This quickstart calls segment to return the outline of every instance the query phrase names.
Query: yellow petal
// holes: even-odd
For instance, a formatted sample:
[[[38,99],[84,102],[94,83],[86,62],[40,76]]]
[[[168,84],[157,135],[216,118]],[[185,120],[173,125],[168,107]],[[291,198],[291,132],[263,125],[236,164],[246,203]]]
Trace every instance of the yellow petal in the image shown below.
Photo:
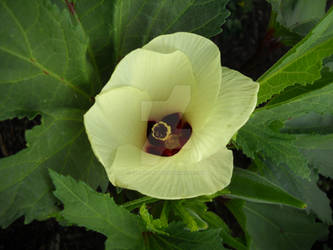
[[[192,97],[192,93],[196,86],[196,82],[193,75],[191,64],[186,55],[179,51],[174,51],[168,54],[165,54],[144,49],[137,49],[123,58],[116,68],[109,81],[103,89],[102,92],[121,86],[132,86],[147,92],[151,96],[152,103],[146,103],[145,109],[151,109],[151,113],[150,118],[159,119],[166,115],[176,112],[182,112],[186,110],[190,104]]]
[[[189,59],[192,65],[194,75],[197,82],[197,87],[192,92],[193,101],[187,111],[187,117],[191,124],[196,127],[202,126],[207,116],[207,114],[212,108],[219,92],[221,80],[221,72],[220,53],[218,47],[213,42],[206,38],[192,33],[180,32],[178,33],[158,36],[146,45],[143,48],[162,53],[169,53],[177,50],[183,52]]]
[[[142,147],[146,139],[147,117],[144,116],[145,112],[142,112],[142,103],[151,101],[150,100],[149,96],[144,92],[132,87],[122,87],[105,91],[97,96],[95,104],[92,106],[84,116],[84,122],[87,134],[95,154],[100,161],[105,166],[110,166],[114,158],[115,150],[119,145],[130,144],[140,147]]]
[[[130,145],[126,145],[118,148],[112,167],[107,169],[107,173],[111,181],[114,185],[129,189],[136,190],[146,195],[162,199],[175,199],[190,198],[202,195],[207,195],[212,194],[222,189],[228,185],[232,176],[233,162],[232,152],[226,149],[221,149],[213,155],[199,162],[190,162],[179,154],[169,157],[161,157],[143,152],[141,149]]]
[[[202,157],[206,157],[214,153],[218,148],[223,147],[227,144],[235,133],[247,122],[257,103],[257,95],[259,87],[259,84],[239,72],[223,67],[222,74],[222,82],[220,92],[216,104],[212,113],[211,113],[207,122],[203,128],[194,132],[191,138],[192,140],[192,148],[193,148],[200,152]]]

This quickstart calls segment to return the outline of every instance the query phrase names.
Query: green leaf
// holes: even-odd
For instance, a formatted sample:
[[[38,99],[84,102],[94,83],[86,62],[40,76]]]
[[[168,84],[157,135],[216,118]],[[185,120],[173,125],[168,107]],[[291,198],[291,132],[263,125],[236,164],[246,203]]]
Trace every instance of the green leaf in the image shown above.
[[[148,231],[166,235],[168,235],[167,233],[160,229],[166,228],[168,225],[167,223],[164,223],[164,221],[160,219],[154,219],[152,215],[149,212],[145,204],[142,204],[139,211],[141,217],[145,223]]]
[[[300,134],[312,134],[316,133],[320,135],[325,134],[332,134],[333,132],[333,115],[320,114],[312,112],[309,113],[303,116],[295,118],[290,120],[285,123],[285,127],[281,130],[283,133]],[[310,139],[306,141],[310,143],[311,143]],[[319,138],[317,139],[321,140],[323,139]]]
[[[114,20],[112,33],[117,62],[125,55],[132,50],[142,46],[158,35],[183,31],[195,33],[208,37],[211,37],[221,32],[221,27],[229,13],[225,6],[229,0],[185,0],[181,1],[173,0],[128,0],[124,1],[115,1],[115,7]]]
[[[326,68],[324,68],[321,73],[322,78],[318,80],[312,84],[309,84],[305,86],[298,84],[288,87],[282,91],[279,95],[273,97],[266,105],[270,105],[277,104],[283,102],[288,102],[288,100],[296,97],[300,95],[323,87],[332,83],[333,81],[333,72],[331,72]]]
[[[278,250],[282,249],[287,250],[292,250],[299,249],[303,250],[310,249],[316,240],[325,238],[328,234],[328,228],[325,224],[316,223],[314,217],[310,216],[299,210],[291,208],[265,204],[256,204],[247,202],[243,207],[243,211],[246,217],[246,230],[249,234],[252,240],[251,247],[257,250],[264,250],[268,249],[273,250]]]
[[[286,1],[278,0],[266,0],[272,4],[273,11],[277,14],[276,18],[279,23],[290,30],[296,32],[301,35],[306,35],[311,29],[325,14],[326,0],[319,0],[315,1],[309,0],[290,0]]]
[[[296,83],[304,85],[311,83],[321,78],[322,61],[333,53],[333,31],[331,28],[333,24],[333,8],[328,13],[314,29],[302,40],[286,54],[262,76],[258,80],[260,84],[260,88],[258,96],[258,105],[268,100],[275,94],[277,94],[289,86],[295,85]]]
[[[73,23],[67,10],[62,12],[56,7],[45,0],[19,1],[11,1],[1,0],[0,5],[0,21],[3,28],[0,29],[0,103],[1,109],[0,120],[16,116],[20,117],[27,116],[32,117],[39,113],[42,117],[42,124],[27,132],[27,148],[16,154],[0,160],[0,226],[5,227],[22,215],[26,216],[25,222],[28,223],[34,219],[44,219],[58,210],[51,192],[52,186],[46,169],[51,168],[63,173],[70,174],[85,181],[94,188],[99,185],[104,189],[107,184],[107,180],[103,169],[93,155],[83,127],[82,116],[91,103],[94,92],[97,77],[87,56],[88,46],[88,38],[80,26]]]
[[[18,112],[35,111],[41,111],[55,107],[78,108],[87,109],[91,103],[90,99],[95,82],[96,77],[86,56],[88,40],[81,28],[72,24],[68,11],[61,12],[55,7],[44,1],[34,0],[27,3],[23,1],[7,1],[3,0],[0,4],[0,20],[4,28],[0,30],[0,97],[2,110],[0,119],[16,116]]]
[[[143,241],[142,232],[145,230],[139,217],[116,205],[112,198],[110,198],[108,194],[99,193],[90,188],[88,185],[81,181],[78,182],[69,176],[63,176],[55,172],[50,170],[50,175],[56,188],[54,192],[55,196],[64,203],[64,209],[61,213],[67,221],[101,233],[108,237],[107,245],[107,249],[143,249]]]
[[[225,249],[222,244],[222,240],[219,235],[220,235],[220,230],[218,229],[207,230],[198,232],[190,232],[187,230],[185,230],[183,225],[179,223],[172,223],[167,230],[170,236],[166,236],[154,234],[149,235],[145,234],[146,249],[153,250],[161,249],[176,250],[197,250],[208,249],[221,250]]]
[[[71,0],[53,0],[60,8],[65,9],[73,16],[77,23],[83,31],[89,38],[89,42],[87,51],[92,64],[96,72],[98,72],[99,77],[96,82],[95,93],[98,93],[101,87],[106,83],[110,76],[112,71],[114,60],[113,45],[111,41],[112,39],[112,32],[109,31],[112,29],[114,5],[115,5],[114,1],[94,0],[84,0],[76,1],[73,5]]]
[[[231,200],[226,202],[225,205],[228,209],[233,215],[237,221],[243,231],[245,235],[246,245],[249,249],[251,244],[252,240],[251,237],[248,232],[246,228],[246,216],[243,210],[243,208],[245,203],[246,202],[238,199],[233,199]]]
[[[82,122],[82,111],[65,109],[56,111],[42,113],[42,126],[38,126],[27,132],[27,140],[29,143],[29,147],[12,156],[1,159],[0,172],[0,225],[5,228],[17,218],[23,215],[26,216],[25,223],[29,223],[34,219],[46,219],[48,215],[56,211],[55,200],[51,192],[52,186],[48,176],[47,170],[49,167],[65,174],[70,174],[74,177],[85,181],[95,188],[101,184],[104,190],[107,183],[105,176],[104,170],[98,163],[90,149],[90,145],[85,134]]]
[[[246,170],[235,167],[231,183],[228,188],[232,192],[225,197],[233,197],[255,202],[273,204],[283,204],[300,208],[305,208],[306,204],[299,200],[265,178],[251,171]]]
[[[287,166],[298,175],[304,177],[309,178],[311,170],[308,167],[308,161],[306,160],[296,144],[296,135],[284,133],[281,133],[279,127],[283,126],[285,122],[291,119],[299,117],[310,112],[324,113],[328,115],[333,113],[333,84],[329,84],[319,89],[298,96],[284,102],[262,108],[255,112],[251,118],[244,127],[240,129],[237,135],[236,142],[242,149],[245,154],[254,159],[257,152],[265,159],[271,159],[277,165]]]
[[[286,168],[282,168],[277,166],[271,162],[267,160],[263,162],[256,160],[256,162],[259,167],[259,172],[264,176],[269,179],[276,184],[288,191],[289,193],[302,200],[307,203],[307,208],[306,208],[308,212],[312,211],[323,221],[327,223],[332,223],[332,212],[330,206],[330,202],[325,193],[320,190],[317,185],[318,175],[312,172],[310,180],[307,180],[296,176]]]
[[[297,136],[296,145],[307,159],[312,166],[318,169],[319,172],[323,175],[333,178],[333,170],[332,166],[333,160],[333,133],[331,132],[330,134],[322,135],[303,135]],[[331,116],[330,125],[331,123],[330,129],[333,129],[333,120]]]
[[[208,228],[208,224],[198,215],[196,210],[203,211],[207,209],[205,204],[200,202],[196,202],[196,204],[193,204],[193,202],[189,204],[186,203],[186,199],[185,201],[180,200],[182,201],[177,201],[171,202],[171,205],[173,209],[173,212],[182,219],[184,223],[191,232],[206,229]]]
[[[220,235],[223,240],[223,243],[235,249],[240,250],[244,250],[248,249],[240,239],[233,236],[232,237],[232,232],[231,230],[228,226],[219,216],[212,212],[208,211],[199,214],[200,217],[207,222],[209,226],[208,228],[218,229],[222,230],[221,231]]]

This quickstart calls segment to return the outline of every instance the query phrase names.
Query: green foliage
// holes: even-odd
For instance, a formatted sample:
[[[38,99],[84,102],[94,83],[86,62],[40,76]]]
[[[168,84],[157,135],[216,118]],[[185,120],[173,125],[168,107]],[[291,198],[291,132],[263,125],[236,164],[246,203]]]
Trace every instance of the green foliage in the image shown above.
[[[278,166],[267,160],[263,162],[256,160],[256,162],[259,168],[259,172],[264,176],[269,179],[277,185],[283,188],[288,192],[298,198],[306,202],[307,206],[307,211],[315,213],[323,222],[331,224],[332,222],[332,212],[330,206],[330,202],[327,197],[325,193],[320,190],[317,185],[318,177],[313,170],[309,180],[307,180],[297,176],[287,168],[278,167]]]
[[[251,171],[245,170],[239,168],[235,168],[234,171],[230,186],[228,188],[232,193],[225,195],[228,197],[233,197],[242,199],[261,203],[278,204],[283,204],[300,208],[304,208],[307,206],[303,202],[292,196],[278,186],[274,184],[265,178]]]
[[[157,0],[153,1],[137,0],[127,0],[123,1],[115,1],[114,23],[112,32],[116,58],[116,63],[125,55],[132,50],[140,47],[145,44],[158,35],[172,33],[179,31],[185,31],[199,34],[207,37],[211,37],[221,32],[221,27],[229,13],[225,7],[229,0],[185,0],[181,1],[173,0]]]
[[[143,204],[140,208],[139,212],[141,217],[145,223],[148,231],[166,235],[168,235],[167,233],[163,231],[163,228],[167,228],[168,226],[167,222],[161,219],[154,219],[152,215],[149,212],[145,204]]]
[[[70,14],[75,22],[89,38],[89,42],[87,50],[88,55],[94,68],[95,73],[98,75],[94,85],[95,89],[94,93],[98,93],[100,89],[109,78],[111,74],[113,66],[113,44],[111,43],[112,35],[110,31],[113,25],[113,19],[114,1],[94,0],[67,1],[65,0],[51,0],[62,9]],[[74,1],[74,5],[70,3]]]
[[[328,228],[326,225],[315,222],[315,218],[306,214],[302,211],[291,208],[265,204],[245,203],[242,210],[246,218],[246,230],[251,238],[250,246],[258,250],[267,250],[265,249],[278,250],[283,249],[287,250],[302,249],[302,250],[311,249],[311,247],[316,240],[323,239],[328,235]]]
[[[97,77],[89,60],[86,56],[88,45],[88,39],[81,27],[73,24],[67,11],[60,11],[54,6],[45,1],[0,1],[0,21],[5,29],[0,29],[0,104],[3,108],[0,115],[0,119],[15,117],[42,115],[42,124],[27,133],[28,148],[12,156],[0,160],[0,226],[5,227],[22,215],[26,216],[25,222],[29,223],[34,219],[44,219],[56,211],[55,200],[50,191],[52,187],[47,172],[47,168],[52,168],[63,173],[70,174],[74,177],[82,179],[95,188],[99,185],[104,189],[107,183],[104,171],[95,158],[85,134],[82,122],[82,115],[91,103],[95,81]]]
[[[333,170],[332,166],[333,158],[333,131],[331,131],[330,134],[320,135],[302,135],[298,136],[296,142],[295,142],[297,146],[303,154],[308,160],[311,165],[318,169],[319,173],[323,175],[328,177],[333,178]],[[328,128],[332,129],[333,127],[332,117],[330,121],[331,126]]]
[[[272,8],[276,15],[276,20],[279,24],[283,26],[292,32],[298,33],[299,35],[304,36],[311,30],[314,26],[325,14],[326,0],[319,0],[315,1],[309,0],[266,0],[272,4]]]
[[[322,61],[333,53],[333,32],[331,28],[333,24],[333,8],[309,34],[287,53],[263,75],[258,80],[260,84],[260,88],[258,98],[258,104],[262,103],[270,99],[274,95],[279,93],[289,86],[300,84],[305,85],[313,82],[321,78]]]
[[[258,152],[264,159],[269,158],[277,165],[287,166],[298,175],[309,178],[311,172],[308,166],[308,162],[300,151],[299,147],[296,142],[296,135],[293,134],[281,133],[280,130],[288,120],[299,117],[310,112],[314,112],[328,114],[333,114],[332,106],[333,104],[333,84],[330,84],[313,91],[299,95],[287,101],[272,105],[267,106],[258,110],[249,121],[238,133],[237,138],[237,142],[241,147],[244,153],[254,159]]]
[[[102,194],[97,192],[81,181],[79,183],[69,176],[63,176],[53,171],[49,171],[56,189],[55,195],[64,205],[64,210],[60,213],[68,222],[94,230],[103,234],[108,237],[106,244],[106,249],[155,249],[202,249],[206,247],[214,249],[223,249],[219,229],[213,229],[200,232],[188,232],[181,223],[172,223],[163,231],[158,230],[160,234],[145,232],[143,223],[139,216],[134,215],[130,213],[125,209],[115,204],[112,198],[107,194]],[[156,226],[165,228],[167,226],[160,220],[154,220],[143,205],[140,210],[141,218],[145,220],[146,225],[154,226],[154,230],[149,230],[155,232]]]
[[[233,233],[232,231],[224,221],[219,216],[214,213],[209,211],[205,211],[205,212],[198,213],[201,218],[208,223],[209,227],[207,228],[212,228],[219,229],[221,230],[220,235],[223,240],[223,243],[238,250],[243,250],[247,249],[247,248],[242,240],[238,238],[236,238],[232,235]]]
[[[213,229],[200,232],[192,232],[185,230],[183,225],[179,223],[171,223],[167,231],[169,234],[169,236],[157,235],[156,234],[150,235],[145,235],[145,240],[148,247],[145,249],[154,250],[158,249],[183,250],[197,250],[208,249],[221,250],[225,249],[222,245],[222,240],[220,237],[220,229]]]
[[[329,69],[325,68],[324,68],[321,73],[322,78],[318,80],[312,84],[305,85],[305,86],[298,84],[288,87],[280,94],[273,97],[266,105],[271,105],[276,104],[282,102],[288,102],[288,100],[311,91],[322,88],[323,87],[332,83],[333,81],[333,73],[327,70]]]
[[[106,244],[108,249],[141,249],[144,243],[142,236],[144,229],[142,222],[138,216],[129,213],[127,210],[116,205],[112,198],[110,198],[108,194],[102,194],[95,191],[82,181],[78,182],[69,176],[63,176],[53,171],[49,171],[56,189],[55,195],[64,205],[64,210],[60,213],[66,220],[70,222],[104,234],[108,239]]]

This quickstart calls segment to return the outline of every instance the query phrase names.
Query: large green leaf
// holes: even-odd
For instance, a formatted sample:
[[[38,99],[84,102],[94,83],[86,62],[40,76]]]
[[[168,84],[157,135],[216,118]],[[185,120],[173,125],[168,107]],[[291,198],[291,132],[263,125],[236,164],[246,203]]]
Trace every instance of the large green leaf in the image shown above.
[[[261,203],[278,204],[283,204],[300,208],[305,208],[306,204],[294,197],[278,186],[274,184],[265,178],[251,171],[246,170],[235,167],[231,182],[228,188],[232,193],[228,194],[224,196],[238,198],[242,199]]]
[[[92,189],[82,181],[78,182],[69,176],[63,176],[53,171],[49,171],[56,189],[54,193],[57,198],[64,204],[64,210],[60,213],[68,222],[79,225],[103,234],[108,237],[107,244],[107,249],[142,249],[144,243],[142,235],[144,228],[139,216],[133,215],[127,210],[116,205],[112,198],[107,194],[98,193]]]
[[[270,99],[273,95],[278,94],[286,88],[293,85],[298,84],[306,85],[320,79],[323,59],[333,54],[333,31],[331,28],[333,24],[333,8],[327,14],[310,33],[286,54],[262,76],[258,80],[260,84],[260,88],[258,96],[258,104],[262,103]]]
[[[67,173],[82,179],[95,188],[99,185],[104,187],[107,182],[103,169],[94,157],[85,134],[82,119],[82,115],[92,102],[91,98],[94,94],[95,85],[98,78],[87,56],[88,46],[88,39],[80,25],[73,24],[68,10],[62,11],[45,0],[19,1],[12,1],[0,0],[0,20],[2,27],[0,31],[0,103],[1,109],[0,120],[17,116],[28,116],[32,117],[37,114],[42,114],[42,124],[27,133],[27,143],[28,147],[17,154],[0,160],[0,226],[4,227],[20,216],[26,215],[26,224],[34,219],[44,219],[56,210],[50,191],[52,187],[47,173],[47,168],[53,168],[63,173]]]
[[[295,118],[300,117],[305,114],[311,112],[324,113],[328,115],[333,115],[333,84],[329,84],[321,88],[295,97],[287,101],[265,107],[260,109],[254,113],[252,117],[248,122],[238,133],[237,138],[237,142],[241,147],[244,153],[253,159],[257,153],[261,154],[264,159],[269,158],[277,165],[287,166],[299,176],[310,177],[310,170],[308,167],[308,162],[304,157],[296,143],[296,135],[292,134],[282,133],[280,131],[286,121]]]
[[[297,249],[302,250],[310,250],[315,241],[319,239],[324,239],[328,234],[328,228],[326,225],[315,222],[315,218],[306,214],[302,211],[291,208],[265,204],[245,203],[243,209],[246,219],[246,229],[252,240],[251,245],[252,249],[261,250],[268,250],[266,249],[275,250],[293,250]]]
[[[213,36],[221,32],[221,27],[229,13],[225,7],[229,0],[185,0],[181,1],[175,0],[124,0],[115,2],[114,22],[112,31],[116,57],[117,62],[130,51],[142,46],[158,35],[182,31],[196,33],[208,37]]]

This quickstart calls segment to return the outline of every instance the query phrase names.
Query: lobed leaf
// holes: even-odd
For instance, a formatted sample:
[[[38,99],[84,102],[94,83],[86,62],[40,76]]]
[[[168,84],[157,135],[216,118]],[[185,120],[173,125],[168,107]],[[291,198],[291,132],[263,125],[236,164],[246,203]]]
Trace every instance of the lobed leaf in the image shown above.
[[[0,120],[16,116],[20,117],[27,116],[32,117],[39,113],[42,117],[42,124],[27,133],[27,148],[15,155],[0,159],[0,226],[5,227],[22,215],[26,216],[25,222],[28,223],[34,219],[44,219],[56,211],[55,200],[51,193],[52,186],[47,171],[48,167],[85,181],[94,188],[100,185],[104,189],[107,184],[107,180],[103,169],[93,155],[83,127],[82,116],[85,111],[91,104],[98,77],[87,55],[89,40],[80,25],[74,24],[68,11],[61,11],[47,0],[17,1],[1,0],[0,5],[0,21],[4,28],[0,29],[0,105],[2,109]]]

